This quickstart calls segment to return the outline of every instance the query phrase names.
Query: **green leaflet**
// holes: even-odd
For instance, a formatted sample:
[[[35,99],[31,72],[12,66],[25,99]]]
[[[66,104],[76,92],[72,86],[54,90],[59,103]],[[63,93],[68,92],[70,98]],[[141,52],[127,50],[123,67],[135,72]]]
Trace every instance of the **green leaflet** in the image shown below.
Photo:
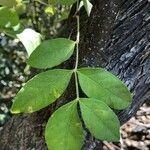
[[[71,5],[77,1],[78,0],[49,0],[49,3],[52,4],[56,4],[67,5]]]
[[[120,125],[119,121],[113,111],[104,103],[98,100],[91,98],[83,98],[79,100],[80,105],[81,113],[85,124],[87,128],[88,128],[92,135],[98,139],[102,140],[113,141],[119,141],[120,137],[120,135],[119,131]]]
[[[15,98],[11,110],[12,113],[29,112],[34,112],[43,108],[54,102],[54,101],[62,95],[66,88],[70,80],[72,73],[73,72],[69,70],[65,70],[57,69],[56,70],[52,70],[41,73],[37,75],[27,82],[25,85],[19,92]]]
[[[89,17],[93,6],[89,1],[90,0],[82,0],[85,8],[87,12],[87,13]]]
[[[127,107],[131,102],[132,98],[131,94],[128,90],[126,86],[116,77],[112,74],[105,70],[101,68],[83,68],[78,70],[79,82],[82,89],[87,96],[93,98],[99,99],[99,100],[104,102],[112,108],[119,109],[123,109]]]
[[[28,63],[30,65],[33,67],[38,68],[50,68],[58,65],[70,58],[73,53],[75,45],[75,42],[71,40],[63,38],[58,38],[56,39],[48,40],[41,43],[33,52],[29,58]]]
[[[54,150],[81,150],[82,145],[84,140],[82,127],[81,122],[78,115],[77,108],[77,101],[73,101],[61,107],[56,111],[53,113],[48,122],[46,128],[46,134],[45,132],[46,142],[47,144],[49,149]]]

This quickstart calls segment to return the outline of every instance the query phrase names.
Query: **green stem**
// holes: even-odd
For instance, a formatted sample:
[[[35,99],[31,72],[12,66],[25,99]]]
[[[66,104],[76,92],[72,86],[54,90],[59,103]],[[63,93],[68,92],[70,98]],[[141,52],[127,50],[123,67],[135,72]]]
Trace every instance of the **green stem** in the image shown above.
[[[78,15],[76,16],[77,20],[77,29],[76,44],[76,59],[74,71],[75,76],[75,80],[76,92],[76,99],[79,100],[79,89],[78,80],[77,73],[79,58],[79,49],[80,35],[80,19]],[[79,4],[79,0],[77,0],[77,12],[78,10]]]
[[[77,30],[76,43],[76,58],[75,69],[76,71],[78,67],[79,55],[79,49],[80,35],[80,25],[79,16],[76,16],[77,20]]]
[[[77,71],[74,72],[75,76],[75,80],[76,92],[76,99],[79,100],[79,91],[78,82]]]

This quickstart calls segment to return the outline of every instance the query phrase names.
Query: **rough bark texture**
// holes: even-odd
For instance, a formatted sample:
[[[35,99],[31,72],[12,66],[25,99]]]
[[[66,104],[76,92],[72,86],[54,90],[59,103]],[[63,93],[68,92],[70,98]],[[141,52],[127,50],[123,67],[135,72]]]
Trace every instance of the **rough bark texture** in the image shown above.
[[[135,114],[138,109],[145,101],[150,99],[150,76],[149,78],[150,70],[150,5],[148,0],[109,0],[105,1],[101,0],[94,0],[94,7],[90,18],[85,17],[84,13],[81,19],[82,23],[81,30],[80,59],[80,66],[86,66],[103,67],[107,69],[116,75],[125,82],[134,95],[133,101],[130,107],[124,110],[117,113],[121,123],[125,123],[129,118]],[[44,141],[44,128],[49,115],[52,111],[51,107],[38,112],[31,114],[17,115],[12,117],[12,119],[7,123],[2,131],[0,131],[0,150],[45,150],[47,149],[46,145]],[[100,149],[99,143],[93,141],[87,137],[84,148],[85,150],[94,149]],[[74,25],[71,20],[68,24],[68,28],[69,34],[74,33]],[[73,95],[69,95],[68,91],[63,98],[70,99]],[[69,61],[69,67],[73,61]]]

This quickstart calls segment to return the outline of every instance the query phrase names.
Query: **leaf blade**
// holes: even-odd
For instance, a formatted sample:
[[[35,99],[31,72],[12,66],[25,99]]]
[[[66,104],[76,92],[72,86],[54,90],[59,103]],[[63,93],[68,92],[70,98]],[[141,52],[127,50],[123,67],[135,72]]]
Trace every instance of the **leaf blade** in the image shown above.
[[[88,15],[89,17],[92,10],[93,5],[88,1],[90,0],[83,0],[83,3],[85,8]]]
[[[128,90],[126,86],[116,77],[107,71],[101,68],[83,68],[78,70],[78,73],[80,85],[83,91],[88,97],[92,97],[100,100],[104,102],[112,108],[119,109],[123,109],[127,107],[128,107],[131,102],[132,98],[131,94]]]
[[[58,39],[54,39],[45,41],[38,46],[33,52],[30,56],[28,60],[28,64],[32,66],[32,67],[39,68],[50,68],[58,65],[70,58],[73,53],[75,45],[75,42],[71,40],[63,38],[56,38]]]
[[[11,108],[11,112],[13,113],[28,112],[34,112],[43,108],[47,106],[52,103],[62,95],[66,88],[68,84],[72,74],[72,71],[68,70],[67,70],[55,69],[57,70],[52,70],[41,73],[34,77],[26,83],[24,87],[20,90],[14,100],[14,102]]]
[[[111,141],[119,141],[120,135],[119,131],[120,125],[119,121],[117,118],[117,117],[109,107],[104,103],[98,100],[91,98],[84,98],[79,100],[81,111],[82,116],[85,124],[87,128],[88,128],[92,135],[94,135],[97,139]]]
[[[42,38],[41,39],[41,34],[29,28],[24,29],[26,30],[22,30],[24,31],[18,34],[17,35],[18,39],[21,41],[25,48],[28,54],[29,57],[33,51],[40,45]]]
[[[46,129],[45,135],[46,139],[46,143],[48,144],[49,149],[56,150],[54,149],[65,150],[77,150],[81,149],[83,142],[83,132],[81,123],[78,115],[77,108],[77,102],[75,101],[73,101],[61,107],[57,110],[54,113],[50,118],[47,124]],[[62,120],[62,122],[58,124],[58,120]]]

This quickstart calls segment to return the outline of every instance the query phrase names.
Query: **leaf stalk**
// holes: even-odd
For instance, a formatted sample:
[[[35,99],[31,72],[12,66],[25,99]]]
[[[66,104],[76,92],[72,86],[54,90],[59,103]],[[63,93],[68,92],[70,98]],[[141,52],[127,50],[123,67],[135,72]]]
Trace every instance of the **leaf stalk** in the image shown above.
[[[78,79],[77,72],[79,60],[79,49],[80,35],[80,20],[79,15],[76,16],[77,22],[77,29],[76,44],[76,59],[74,71],[75,76],[75,80],[76,92],[76,99],[79,100],[79,90]],[[77,0],[76,13],[76,15],[79,7],[79,0]]]

